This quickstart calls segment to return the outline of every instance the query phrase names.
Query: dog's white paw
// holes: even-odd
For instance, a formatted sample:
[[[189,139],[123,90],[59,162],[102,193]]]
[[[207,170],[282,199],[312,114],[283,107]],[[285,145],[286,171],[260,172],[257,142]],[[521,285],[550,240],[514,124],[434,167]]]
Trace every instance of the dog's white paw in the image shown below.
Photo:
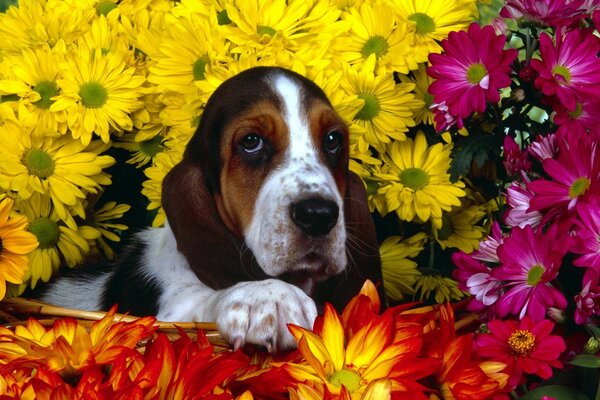
[[[264,281],[246,282],[241,282],[227,289],[218,291],[212,307],[219,332],[228,340],[236,350],[247,344],[251,344],[265,347],[269,352],[296,347],[295,341],[287,329],[287,324],[292,323],[310,329],[317,315],[317,311],[314,301],[296,286],[274,279],[269,279]]]

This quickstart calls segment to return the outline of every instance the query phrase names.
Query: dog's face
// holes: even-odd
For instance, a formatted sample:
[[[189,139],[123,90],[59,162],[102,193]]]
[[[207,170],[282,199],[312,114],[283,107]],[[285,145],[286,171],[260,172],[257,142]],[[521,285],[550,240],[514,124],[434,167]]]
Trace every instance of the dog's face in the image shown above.
[[[334,111],[323,92],[312,82],[296,74],[277,68],[256,68],[244,72],[222,84],[208,102],[197,133],[188,146],[186,158],[195,158],[203,164],[210,190],[214,198],[220,218],[233,234],[243,239],[266,274],[274,277],[297,276],[319,281],[341,272],[347,264],[345,244],[346,236],[342,195],[345,191],[348,162],[348,129]]]

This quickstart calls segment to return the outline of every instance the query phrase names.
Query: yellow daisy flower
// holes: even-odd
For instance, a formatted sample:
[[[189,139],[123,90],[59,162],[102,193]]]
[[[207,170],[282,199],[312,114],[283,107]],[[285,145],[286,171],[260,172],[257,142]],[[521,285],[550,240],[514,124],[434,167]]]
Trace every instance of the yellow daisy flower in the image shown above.
[[[430,274],[424,273],[418,277],[414,288],[416,293],[420,293],[418,297],[420,301],[427,300],[433,293],[435,302],[439,304],[460,300],[468,294],[458,289],[458,285],[456,281],[450,278],[442,276],[438,274]]]
[[[442,49],[439,42],[447,37],[449,32],[464,30],[477,18],[477,8],[476,1],[472,0],[460,0],[456,1],[438,0],[406,0],[402,1],[390,1],[394,11],[401,20],[414,22],[416,26],[416,40],[412,45],[418,54],[440,53]]]
[[[460,181],[452,183],[448,171],[450,164],[450,154],[451,146],[439,143],[428,147],[423,131],[419,131],[414,140],[408,139],[402,142],[394,142],[389,145],[386,153],[382,155],[385,163],[381,173],[374,175],[387,182],[378,191],[385,195],[388,211],[395,210],[401,220],[408,221],[419,220],[423,222],[430,220],[435,228],[440,229],[442,220],[442,211],[450,211],[452,206],[460,206],[459,198],[465,196],[464,183]]]
[[[28,230],[36,236],[39,246],[29,254],[30,268],[24,280],[29,282],[30,287],[34,289],[39,280],[46,282],[57,272],[62,259],[67,266],[72,267],[83,261],[84,256],[90,251],[89,241],[97,240],[100,236],[100,232],[89,226],[81,226],[73,228],[68,227],[52,207],[49,196],[34,194],[27,200],[20,201],[17,205],[18,209],[31,221]]]
[[[122,55],[114,52],[103,53],[101,49],[88,50],[83,46],[72,54],[68,55],[60,69],[62,78],[57,81],[62,93],[55,98],[55,103],[50,106],[50,111],[66,110],[68,117],[67,121],[74,138],[79,139],[86,145],[90,143],[93,133],[99,135],[104,143],[109,143],[111,131],[116,133],[131,130],[133,126],[130,113],[144,106],[140,99],[144,90],[141,85],[146,81],[144,77],[136,74],[136,69],[127,66]]]
[[[67,135],[55,137],[48,135],[44,136],[30,129],[24,128],[11,121],[6,121],[5,125],[0,125],[0,185],[5,190],[15,190],[21,198],[27,199],[34,193],[49,195],[58,215],[75,230],[75,225],[71,213],[73,212],[84,219],[85,213],[81,203],[88,193],[96,193],[104,185],[108,185],[112,182],[102,170],[114,164],[115,160],[109,156],[99,156],[98,154],[105,149],[94,144],[86,148],[80,141],[75,141]]]
[[[386,2],[365,2],[358,8],[351,8],[342,15],[343,20],[349,23],[351,32],[345,37],[341,37],[334,45],[344,60],[357,67],[361,67],[372,55],[377,58],[376,73],[381,74],[389,74],[393,72],[407,73],[411,70],[417,69],[419,63],[427,61],[427,54],[423,51],[416,53],[413,45],[415,40],[415,26],[406,20],[397,19]]]
[[[392,236],[386,239],[380,246],[380,252],[385,291],[387,296],[392,299],[398,301],[403,299],[405,295],[410,295],[414,294],[414,286],[418,278],[421,274],[417,268],[417,263],[409,258],[415,258],[423,249],[426,239],[426,233],[420,233],[404,240],[398,236]]]
[[[359,72],[352,67],[346,68],[345,79],[339,84],[349,96],[357,96],[364,101],[364,106],[353,116],[353,123],[360,127],[365,133],[365,141],[381,152],[385,150],[385,144],[394,139],[400,141],[406,139],[405,131],[416,124],[413,119],[413,111],[422,108],[423,103],[415,98],[411,92],[415,85],[403,83],[395,84],[392,74],[378,76],[374,75],[375,57],[371,55]]]
[[[416,98],[424,103],[424,106],[419,109],[414,110],[413,116],[416,124],[421,124],[434,125],[434,115],[430,108],[433,103],[433,96],[428,92],[428,88],[433,79],[426,73],[426,64],[420,64],[418,69],[412,72],[408,75],[399,75],[400,80],[401,82],[414,85],[414,93]]]
[[[167,173],[178,163],[180,162],[183,156],[183,151],[178,149],[160,152],[154,159],[154,165],[145,169],[144,174],[149,178],[142,183],[142,194],[146,196],[149,201],[148,210],[157,210],[157,214],[152,223],[153,227],[162,226],[166,219],[161,201],[162,195],[162,182]]]
[[[486,231],[484,227],[477,225],[482,218],[486,215],[485,209],[481,206],[465,204],[459,208],[454,208],[442,216],[442,223],[441,228],[433,230],[434,237],[443,249],[450,248],[457,248],[464,252],[469,253],[475,250],[479,247],[479,242],[484,238]]]
[[[319,0],[315,1],[293,0],[244,0],[229,2],[226,6],[226,12],[229,19],[232,23],[225,26],[226,37],[237,46],[231,51],[241,54],[257,49],[264,54],[271,53],[274,48],[278,48],[284,52],[294,53],[301,47],[309,43],[313,46],[328,46],[328,42],[348,26],[339,22],[340,10],[330,6],[329,1]]]
[[[6,292],[6,283],[21,284],[27,271],[29,262],[27,254],[31,252],[38,246],[38,242],[35,236],[26,230],[28,223],[27,217],[20,215],[10,215],[14,204],[12,199],[6,197],[0,201],[0,300],[4,299]]]
[[[224,39],[215,19],[209,19],[204,16],[195,14],[178,18],[168,13],[165,17],[165,29],[162,40],[157,48],[158,52],[153,57],[153,62],[149,69],[148,80],[166,90],[182,93],[190,92],[194,87],[193,83],[204,79],[211,70],[228,52],[229,44]]]
[[[124,213],[130,210],[131,206],[124,204],[118,204],[114,201],[110,201],[94,212],[91,223],[91,225],[102,235],[95,241],[105,255],[110,259],[114,259],[115,253],[105,240],[108,240],[114,242],[121,242],[121,237],[116,232],[120,233],[120,232],[128,229],[127,225],[112,222],[112,221],[123,217]]]
[[[24,49],[29,48],[33,48],[47,41],[46,32],[42,29],[31,29],[39,25],[44,18],[43,0],[24,0],[19,2],[19,6],[10,6],[4,13],[0,13],[0,55],[5,54],[18,54]]]
[[[133,59],[133,52],[129,50],[129,46],[128,42],[120,28],[119,24],[113,21],[109,22],[105,16],[102,14],[92,22],[90,28],[81,38],[79,42],[91,50],[99,49],[104,53],[111,52],[115,52],[122,55],[127,59]],[[104,4],[117,4],[110,2],[101,2]],[[103,4],[101,8],[105,7]]]
[[[67,130],[65,111],[52,112],[48,109],[55,102],[52,98],[58,95],[57,79],[59,75],[58,66],[60,60],[64,57],[63,50],[51,49],[47,46],[43,46],[34,50],[28,49],[23,50],[20,55],[8,55],[3,61],[6,73],[5,79],[0,80],[0,95],[5,96],[16,95],[18,99],[18,117],[21,124],[30,127],[36,126],[41,132],[58,132],[63,135]]]

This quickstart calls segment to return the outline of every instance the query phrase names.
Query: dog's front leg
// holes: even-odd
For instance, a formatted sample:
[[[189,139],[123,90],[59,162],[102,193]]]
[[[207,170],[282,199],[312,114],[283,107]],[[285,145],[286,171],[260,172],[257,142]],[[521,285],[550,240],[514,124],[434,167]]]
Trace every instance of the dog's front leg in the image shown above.
[[[220,334],[237,350],[247,344],[262,346],[270,352],[294,348],[296,343],[286,327],[289,322],[310,329],[317,315],[317,311],[314,301],[299,288],[291,284],[275,279],[266,280],[242,282],[223,290],[213,290],[199,282],[193,285],[181,286],[175,291],[163,294],[157,319],[167,321],[215,321]]]

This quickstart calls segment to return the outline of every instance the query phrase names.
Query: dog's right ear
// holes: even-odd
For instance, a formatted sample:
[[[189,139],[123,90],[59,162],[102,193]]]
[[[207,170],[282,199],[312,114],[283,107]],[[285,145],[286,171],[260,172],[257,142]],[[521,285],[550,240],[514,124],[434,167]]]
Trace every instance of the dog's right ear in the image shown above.
[[[163,182],[162,201],[169,225],[176,239],[178,249],[186,258],[191,268],[201,281],[214,289],[222,289],[244,280],[267,279],[260,267],[256,265],[252,252],[243,246],[243,241],[234,236],[221,221],[212,194],[208,189],[202,168],[195,161],[184,158],[182,162],[178,164],[168,173]]]

